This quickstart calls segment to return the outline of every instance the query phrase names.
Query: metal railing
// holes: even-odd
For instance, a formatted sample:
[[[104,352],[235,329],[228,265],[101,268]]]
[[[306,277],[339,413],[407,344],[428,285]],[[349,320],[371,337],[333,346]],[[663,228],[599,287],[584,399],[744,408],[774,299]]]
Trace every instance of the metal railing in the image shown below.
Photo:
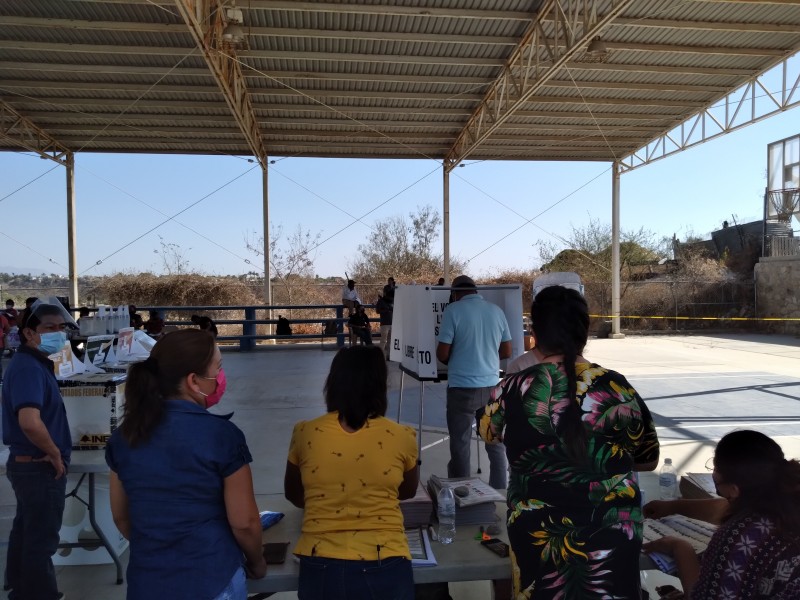
[[[238,342],[239,351],[254,351],[259,340],[272,340],[287,342],[302,340],[319,340],[321,344],[327,339],[334,341],[337,347],[344,346],[348,333],[345,328],[348,318],[344,316],[344,307],[340,305],[276,305],[270,306],[242,305],[240,306],[148,306],[140,307],[136,310],[143,316],[150,310],[156,310],[164,316],[165,326],[184,327],[195,327],[190,319],[191,315],[200,313],[213,319],[219,331],[217,339],[224,347],[229,342]],[[297,325],[303,332],[281,335],[274,333],[274,328],[278,323],[278,318],[273,318],[279,311],[302,311],[309,316],[302,318],[291,317],[287,319],[290,325]],[[325,333],[325,325],[331,321],[336,323],[336,334],[330,335]],[[230,313],[240,313],[240,318]],[[373,331],[373,338],[380,334]],[[186,313],[187,319],[181,318]],[[240,328],[241,333],[234,331]],[[372,308],[371,304],[364,307]]]
[[[796,256],[800,255],[800,238],[781,236],[768,236],[768,256],[772,257],[785,256]]]

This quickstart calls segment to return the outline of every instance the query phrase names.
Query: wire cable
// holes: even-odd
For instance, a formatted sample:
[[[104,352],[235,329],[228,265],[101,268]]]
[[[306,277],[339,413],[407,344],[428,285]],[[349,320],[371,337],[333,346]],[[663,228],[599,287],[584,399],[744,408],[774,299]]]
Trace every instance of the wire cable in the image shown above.
[[[254,266],[252,262],[247,258],[239,255],[207,236],[203,234],[175,218],[171,218],[174,222],[225,252],[249,265]],[[123,189],[87,168],[82,166],[82,169],[117,190],[143,205],[165,217],[170,218],[168,214]]]
[[[2,235],[14,242],[25,248],[31,252],[45,259],[50,263],[54,264],[60,267],[66,271],[68,271],[68,268],[60,263],[22,242],[4,232],[0,231],[0,235]]]
[[[538,228],[545,232],[547,231],[537,225],[533,221],[569,198],[581,190],[589,185],[609,171],[609,167],[565,196],[553,203],[533,217],[527,220],[522,224],[497,240],[467,260],[468,263],[506,239],[529,224],[533,224]],[[492,199],[492,196],[470,183],[472,185]]]
[[[206,195],[184,208],[150,229],[103,258],[98,260],[79,274],[82,275],[88,271],[100,265],[107,260],[159,228],[170,221],[174,220],[177,216],[185,212],[191,208],[197,205],[216,193],[239,179],[261,165],[256,164],[245,172],[235,177]]]
[[[38,176],[32,179],[23,185],[4,196],[0,198],[0,202],[2,202],[8,198],[12,196],[23,189],[24,189],[39,179],[40,179],[54,170],[61,165],[57,164],[51,168]]]

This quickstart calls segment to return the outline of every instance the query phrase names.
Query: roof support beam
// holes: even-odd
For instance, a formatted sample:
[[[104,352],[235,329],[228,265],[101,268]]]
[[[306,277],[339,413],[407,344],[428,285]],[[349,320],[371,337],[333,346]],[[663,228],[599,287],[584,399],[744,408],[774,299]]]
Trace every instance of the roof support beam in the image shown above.
[[[9,80],[0,81],[0,87],[7,89],[17,88],[34,89],[83,90],[87,89],[113,91],[150,91],[157,93],[209,94],[212,90],[207,86],[199,85],[177,85],[161,84],[154,88],[151,84],[114,81],[91,81],[87,78],[79,82],[56,80],[43,81],[39,79]],[[295,88],[309,96],[406,99],[425,98],[433,100],[480,100],[484,96],[467,92],[461,92],[456,95],[452,93],[378,92],[356,90],[336,91],[323,91],[313,88]],[[582,89],[594,89],[636,91],[653,91],[700,92],[722,93],[729,89],[722,86],[673,84],[658,84],[594,81],[586,81],[579,84]],[[250,95],[285,96],[294,93],[279,87],[251,87]],[[575,89],[575,83],[570,80],[554,80],[547,81],[543,87]],[[487,86],[491,83],[481,79],[480,87]],[[431,80],[442,83],[432,76]],[[421,83],[418,78],[412,83]],[[470,90],[476,87],[473,83]]]
[[[452,55],[424,56],[409,54],[392,54],[301,52],[256,49],[239,51],[239,59],[296,60],[335,62],[487,66],[503,66],[502,59]],[[77,44],[20,40],[0,40],[0,49],[46,52],[56,52],[66,55],[73,53],[99,55],[108,54],[170,56],[184,56],[192,51],[183,47],[142,45],[138,46],[110,44]],[[783,55],[784,50],[773,48],[748,48],[736,46],[699,46],[606,42],[608,49],[637,52],[691,54],[717,54],[735,56],[756,56],[777,57]],[[565,53],[572,57],[596,35],[600,32],[599,28],[593,27],[590,34],[580,34],[582,44],[564,43],[563,34],[551,39],[540,36],[536,42],[548,52],[535,57],[536,51],[527,48],[525,56],[517,56],[522,48],[517,48],[512,56],[517,68],[534,69],[540,70],[563,66],[566,61],[559,60],[556,66],[552,56],[562,57]],[[569,0],[549,0],[558,3],[568,3]],[[614,2],[630,2],[634,0],[614,0]],[[602,0],[585,0],[594,3]]]
[[[528,12],[517,11],[471,9],[453,9],[430,7],[411,7],[382,5],[342,4],[322,1],[317,2],[286,0],[248,0],[247,8],[251,10],[279,10],[309,12],[330,12],[340,14],[376,15],[403,16],[417,16],[422,18],[441,17],[447,18],[511,20],[528,20],[532,17]],[[138,5],[147,4],[166,6],[171,5],[171,0],[82,0],[86,2],[95,2]]]
[[[620,18],[614,21],[615,26],[620,25],[634,27],[651,27],[662,28],[666,27],[675,29],[721,31],[772,33],[788,33],[793,34],[797,32],[797,26],[769,23],[727,22],[718,22],[687,20],[649,18]]]
[[[620,164],[623,172],[629,171],[729,133],[800,105],[800,53],[782,61],[771,69],[763,72],[736,90],[709,105],[674,127],[658,136],[637,150],[621,159]],[[767,76],[775,69],[780,70],[781,89],[777,91],[769,90]]]
[[[566,0],[546,0],[535,19],[508,60],[500,76],[494,83],[450,150],[445,160],[445,169],[451,170],[463,160],[500,125],[527,102],[548,80],[592,39],[603,31],[634,0],[611,0],[608,12],[602,16],[598,14],[598,0],[571,3]],[[541,65],[546,60],[549,66]]]
[[[0,99],[0,139],[6,139],[11,141],[23,148],[37,153],[43,158],[49,159],[62,165],[66,165],[70,150],[60,142],[41,129],[5,102]]]
[[[358,31],[290,28],[249,26],[247,32],[249,36],[270,37],[305,37],[317,39],[376,40],[443,43],[505,45],[514,46],[517,39],[507,36],[485,36],[461,35],[415,32],[379,31]],[[108,31],[121,31],[174,34],[187,32],[182,23],[167,24],[159,23],[65,19],[12,16],[3,16],[5,26],[43,28]]]
[[[246,78],[259,78],[268,77],[278,80],[291,79],[321,81],[384,81],[463,84],[468,85],[483,84],[488,85],[492,82],[483,77],[467,76],[433,76],[350,72],[334,73],[290,70],[284,71],[267,70],[262,71],[245,67],[243,73]],[[21,61],[0,61],[0,69],[14,70],[72,73],[124,74],[149,76],[160,75],[203,77],[210,75],[206,68],[195,68],[183,67],[176,69],[168,66],[160,67],[151,66],[145,67],[112,64],[100,65],[31,62]],[[669,73],[681,76],[706,75],[737,77],[752,75],[752,70],[744,69],[685,66],[644,65],[607,63],[585,63],[572,61],[565,65],[571,70],[649,73],[658,74]]]
[[[222,93],[254,156],[265,170],[268,163],[267,153],[259,132],[258,123],[253,110],[240,66],[233,49],[222,47],[222,33],[224,26],[223,15],[224,7],[215,0],[175,0],[179,11],[217,82]]]

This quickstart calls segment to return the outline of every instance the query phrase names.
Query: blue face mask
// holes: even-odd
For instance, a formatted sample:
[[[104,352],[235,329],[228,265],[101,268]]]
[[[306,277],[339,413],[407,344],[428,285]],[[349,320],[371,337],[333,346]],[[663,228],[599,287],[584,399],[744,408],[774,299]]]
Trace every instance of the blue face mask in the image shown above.
[[[48,355],[50,355],[61,350],[67,342],[67,337],[65,331],[61,331],[57,332],[40,333],[40,342],[38,346],[39,350]]]

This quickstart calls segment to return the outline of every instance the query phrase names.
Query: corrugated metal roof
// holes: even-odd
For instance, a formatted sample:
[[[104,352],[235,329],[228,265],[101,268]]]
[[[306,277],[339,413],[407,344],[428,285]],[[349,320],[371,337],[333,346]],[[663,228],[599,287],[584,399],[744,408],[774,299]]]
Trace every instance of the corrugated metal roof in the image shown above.
[[[404,158],[425,156],[444,159],[536,16],[542,0],[330,0],[326,1],[250,0],[236,5],[243,12],[246,47],[236,51],[250,102],[268,155]],[[71,150],[249,154],[253,153],[175,3],[168,0],[3,0],[0,4],[0,99]],[[612,160],[641,147],[673,125],[718,100],[800,48],[800,3],[730,2],[658,2],[634,0],[602,34],[609,50],[600,63],[584,52],[563,67],[472,153],[471,159]],[[0,150],[18,150],[15,140],[0,136]],[[597,0],[598,14],[606,14],[612,6],[611,0]],[[543,31],[553,33],[553,23],[544,23]],[[211,0],[212,6],[224,6],[221,0]]]

